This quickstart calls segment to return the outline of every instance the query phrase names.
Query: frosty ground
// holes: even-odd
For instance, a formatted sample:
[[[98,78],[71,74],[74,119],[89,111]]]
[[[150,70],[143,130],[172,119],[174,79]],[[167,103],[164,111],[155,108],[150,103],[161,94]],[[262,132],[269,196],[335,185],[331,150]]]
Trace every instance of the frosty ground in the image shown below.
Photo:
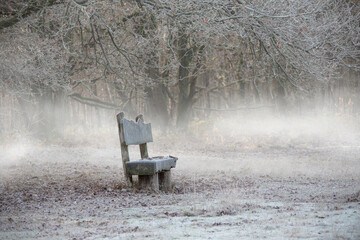
[[[177,167],[173,171],[173,193],[155,193],[126,188],[122,171],[120,150],[116,136],[108,142],[66,144],[62,143],[48,145],[38,142],[25,141],[20,144],[5,144],[1,146],[0,195],[0,239],[187,239],[250,239],[254,238],[279,239],[360,239],[360,146],[355,144],[359,140],[348,142],[313,139],[301,140],[272,137],[267,139],[252,137],[237,140],[219,137],[199,139],[182,136],[158,136],[156,141],[148,146],[150,155],[173,155],[179,157]],[[137,147],[130,147],[131,159],[137,159],[139,154]]]

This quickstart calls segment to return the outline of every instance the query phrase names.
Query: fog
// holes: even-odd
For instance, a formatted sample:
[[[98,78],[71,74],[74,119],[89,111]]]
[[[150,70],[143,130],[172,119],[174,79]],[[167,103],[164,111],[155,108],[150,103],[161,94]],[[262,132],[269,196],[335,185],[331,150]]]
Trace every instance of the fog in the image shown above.
[[[288,146],[299,147],[308,145],[312,147],[335,146],[359,146],[359,126],[354,120],[333,116],[319,114],[314,116],[310,114],[304,115],[283,117],[263,114],[246,113],[241,116],[239,116],[234,119],[222,119],[215,122],[214,127],[215,131],[231,137],[243,139],[246,137],[254,141],[255,146],[261,147],[262,141],[264,141],[263,144],[272,144],[284,147]]]
[[[152,123],[154,142],[148,144],[150,156],[173,155],[179,157],[178,170],[196,173],[211,171],[237,171],[246,175],[253,174],[258,175],[291,176],[296,173],[311,176],[328,176],[359,177],[360,169],[356,163],[360,149],[360,137],[359,126],[355,119],[327,114],[307,114],[282,116],[267,110],[252,110],[218,114],[213,114],[212,118],[202,120],[194,117],[186,131],[180,131],[170,127],[167,131],[161,128],[156,122]],[[109,115],[99,128],[74,124],[65,128],[60,138],[50,141],[43,141],[25,133],[18,133],[8,140],[1,144],[1,159],[2,175],[6,174],[6,170],[15,167],[25,168],[45,162],[67,163],[88,162],[101,166],[108,165],[121,168],[121,155],[117,125],[115,115],[113,119]],[[138,146],[130,146],[130,156],[132,160],[140,158]],[[76,151],[82,152],[86,152],[86,157],[81,157],[78,152],[73,157],[70,153]]]

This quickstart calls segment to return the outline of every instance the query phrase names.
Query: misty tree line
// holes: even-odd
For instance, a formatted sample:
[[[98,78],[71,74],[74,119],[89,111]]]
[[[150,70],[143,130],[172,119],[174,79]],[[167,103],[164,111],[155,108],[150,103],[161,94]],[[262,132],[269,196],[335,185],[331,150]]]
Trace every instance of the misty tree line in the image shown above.
[[[246,108],[268,107],[279,113],[300,112],[306,108],[323,109],[359,116],[360,108],[359,84],[360,36],[360,6],[356,0],[319,0],[315,1],[277,0],[191,0],[187,1],[165,0],[38,0],[25,1],[5,0],[0,2],[0,90],[0,134],[26,129],[40,135],[56,133],[67,125],[78,122],[98,128],[105,117],[114,117],[116,112],[122,110],[132,117],[140,112],[145,113],[146,119],[165,127],[174,125],[184,129],[195,116],[205,120],[214,114]]]

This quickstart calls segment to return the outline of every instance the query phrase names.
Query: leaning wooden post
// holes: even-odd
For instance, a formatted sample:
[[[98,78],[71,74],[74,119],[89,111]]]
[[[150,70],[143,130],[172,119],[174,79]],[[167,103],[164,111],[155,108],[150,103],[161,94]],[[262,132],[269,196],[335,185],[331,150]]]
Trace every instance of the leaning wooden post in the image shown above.
[[[146,144],[146,142],[144,143],[139,145],[141,157],[141,159],[148,158],[147,142]],[[144,122],[143,116],[144,115],[140,114],[136,117],[135,121],[137,122],[141,119],[142,122]]]
[[[117,118],[119,134],[121,149],[122,158],[123,164],[124,175],[126,179],[126,182],[128,187],[132,187],[133,183],[132,180],[132,176],[127,173],[126,169],[126,165],[125,163],[130,160],[129,158],[128,145],[126,145],[124,137],[122,121],[121,121],[124,117],[124,112],[119,112],[121,113],[117,114]]]

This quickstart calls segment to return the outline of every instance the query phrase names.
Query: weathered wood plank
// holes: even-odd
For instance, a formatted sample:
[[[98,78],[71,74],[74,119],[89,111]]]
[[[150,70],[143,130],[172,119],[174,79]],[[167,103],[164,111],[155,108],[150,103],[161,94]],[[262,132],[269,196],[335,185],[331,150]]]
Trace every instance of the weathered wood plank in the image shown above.
[[[170,171],[165,171],[158,173],[159,177],[159,186],[160,190],[167,192],[170,192],[172,188],[171,187],[171,171],[169,170]]]
[[[122,121],[124,118],[124,112],[119,112],[121,113],[117,114],[117,119],[119,135],[121,148],[121,152],[123,164],[124,177],[125,176],[128,187],[132,187],[133,184],[132,179],[132,175],[128,174],[126,168],[126,162],[129,162],[130,160],[129,156],[128,145],[125,143],[123,130]]]
[[[141,144],[139,145],[141,158],[144,159],[149,157],[147,148],[147,144],[145,143],[143,144]]]
[[[150,176],[150,188],[154,191],[158,192],[159,190],[159,180],[157,172],[156,174]]]
[[[159,178],[157,173],[153,175],[139,175],[139,188],[142,189],[150,189],[157,192],[159,191]]]
[[[162,158],[154,158],[151,160],[147,159],[143,159],[134,161],[126,162],[126,165],[127,173],[133,175],[152,175],[162,171],[168,171],[172,168],[175,168],[177,159],[176,157],[164,157]]]
[[[151,123],[144,123],[142,119],[139,119],[136,124],[134,121],[125,119],[126,118],[122,118],[121,121],[124,131],[124,140],[127,145],[138,145],[143,144],[149,142],[153,142],[153,140],[151,128]]]
[[[142,159],[150,157],[148,155],[147,143],[144,143],[139,145],[140,150],[140,154]],[[140,114],[136,117],[135,121],[137,122],[141,119],[143,121],[144,121],[143,116],[144,115]],[[151,129],[150,130],[151,132]]]

